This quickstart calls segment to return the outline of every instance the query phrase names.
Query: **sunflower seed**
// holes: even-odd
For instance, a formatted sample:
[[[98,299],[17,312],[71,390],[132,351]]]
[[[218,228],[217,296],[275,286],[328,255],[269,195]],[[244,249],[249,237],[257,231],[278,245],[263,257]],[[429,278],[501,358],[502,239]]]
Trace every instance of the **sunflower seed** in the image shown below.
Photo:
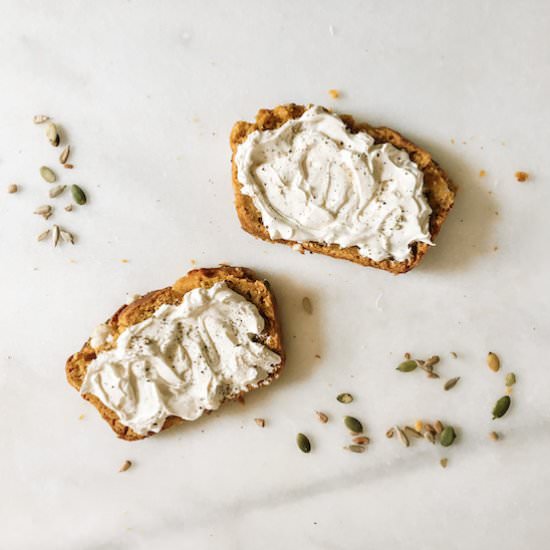
[[[321,423],[327,423],[328,421],[328,417],[325,413],[318,411],[316,411],[316,414],[318,418]]]
[[[439,420],[438,420],[434,423],[434,427],[435,433],[439,435],[444,430],[444,426],[442,422]]]
[[[50,198],[54,198],[58,196],[63,193],[66,188],[66,185],[59,185],[54,187],[49,190],[49,196]]]
[[[497,372],[500,368],[500,360],[498,356],[494,353],[493,352],[489,352],[487,358],[487,363],[489,367],[492,371]]]
[[[59,157],[59,162],[64,166],[67,162],[68,158],[70,154],[70,145],[67,145],[62,151]]]
[[[265,426],[265,419],[261,418],[255,418],[254,421],[259,427],[264,428]]]
[[[396,368],[398,371],[407,373],[410,372],[414,371],[419,365],[419,363],[415,360],[410,359],[403,362],[399,364]]]
[[[505,415],[509,408],[511,403],[511,399],[507,394],[498,400],[495,405],[492,412],[493,416],[493,419],[500,418]]]
[[[37,240],[40,241],[42,241],[46,239],[50,234],[51,230],[49,229],[46,230],[37,236]]]
[[[406,434],[409,437],[418,438],[422,438],[422,434],[411,426],[406,426],[402,429]]]
[[[435,438],[434,434],[428,431],[426,431],[422,433],[424,438],[425,439],[430,442],[430,443],[435,444]]]
[[[505,385],[508,387],[510,387],[516,384],[516,377],[515,373],[511,372],[507,374],[505,380]]]
[[[446,426],[440,435],[440,444],[445,447],[452,445],[456,437],[455,429],[451,426]]]
[[[51,205],[42,205],[37,208],[34,212],[34,214],[40,215],[47,219],[52,215],[52,209]]]
[[[500,439],[500,437],[498,433],[494,431],[492,432],[490,432],[489,436],[491,440],[496,441]]]
[[[426,369],[433,370],[433,366],[440,362],[440,357],[436,355],[434,355],[425,361],[424,366]]]
[[[311,300],[307,297],[304,297],[302,300],[302,305],[303,309],[307,314],[311,315],[313,311]]]
[[[55,174],[50,168],[46,166],[42,166],[41,168],[40,166],[40,174],[43,179],[47,182],[50,183],[54,183],[57,179]]]
[[[347,393],[342,393],[337,396],[337,400],[341,403],[346,404],[353,402],[353,397],[351,394]]]
[[[73,205],[71,204],[67,204],[69,205],[65,206],[64,210],[68,212],[71,212],[73,209]]]
[[[446,468],[448,464],[448,459],[446,458],[441,458],[440,461],[440,465],[444,468]]]
[[[387,438],[393,438],[395,431],[393,427],[391,427],[391,428],[387,430],[386,435]]]
[[[132,465],[132,462],[128,460],[126,460],[121,466],[119,470],[119,472],[124,472],[128,470]]]
[[[360,421],[353,417],[349,416],[345,416],[344,418],[344,422],[346,426],[351,432],[355,434],[359,434],[363,432],[363,427]]]
[[[59,226],[54,224],[52,228],[52,238],[53,246],[56,247],[59,241],[60,235],[60,231]]]
[[[69,169],[73,169],[74,167],[74,165],[69,163],[63,164],[64,168]]]
[[[311,450],[311,444],[309,439],[302,433],[298,433],[296,438],[297,444],[300,450],[305,453],[309,453]]]
[[[36,124],[41,124],[49,120],[50,117],[45,115],[37,115],[33,116],[33,122]]]
[[[87,200],[87,198],[83,190],[77,185],[72,185],[71,187],[71,191],[73,198],[78,205],[82,205],[86,204]]]
[[[368,437],[364,436],[357,436],[352,439],[353,443],[360,445],[367,445],[370,443],[370,439]]]
[[[404,431],[398,426],[394,426],[399,440],[405,447],[409,447],[410,443],[408,438]]]
[[[435,436],[437,432],[436,431],[434,427],[430,424],[429,423],[425,423],[424,428],[425,431],[430,433]]]
[[[74,236],[69,232],[64,230],[60,230],[60,235],[63,241],[74,245]]]
[[[460,379],[460,377],[456,377],[447,381],[444,386],[444,390],[447,391],[453,388],[457,384]]]
[[[344,447],[344,449],[354,453],[363,453],[366,449],[367,448],[362,445],[357,445],[354,444]]]
[[[55,147],[57,147],[58,146],[60,142],[60,138],[58,130],[56,126],[53,122],[48,122],[47,126],[46,127],[46,135],[51,144]]]

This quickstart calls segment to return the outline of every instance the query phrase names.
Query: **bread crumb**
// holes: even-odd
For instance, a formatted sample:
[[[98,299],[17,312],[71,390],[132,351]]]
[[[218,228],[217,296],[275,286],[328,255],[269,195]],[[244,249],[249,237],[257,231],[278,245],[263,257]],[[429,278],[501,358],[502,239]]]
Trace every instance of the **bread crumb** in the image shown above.
[[[494,251],[496,252],[499,248],[496,244],[493,248],[493,252]]]
[[[492,432],[490,432],[489,436],[491,440],[496,441],[500,439],[500,437],[498,433],[494,431]]]
[[[78,418],[79,420],[83,420],[85,417],[84,413],[83,415],[82,413]]]
[[[515,173],[515,177],[518,182],[524,182],[528,180],[529,176],[530,175],[526,172],[522,171],[518,171]]]
[[[127,259],[121,259],[121,261],[120,259],[121,263],[129,263],[129,260]]]
[[[321,359],[321,356],[319,354],[315,354],[315,358],[320,359]]]
[[[18,186],[15,184],[10,184],[7,189],[7,191],[9,194],[13,194],[18,192]]]
[[[486,171],[482,169],[479,172],[479,176],[482,177],[486,176]]]
[[[195,259],[191,259],[190,262],[192,266],[195,266],[197,262],[196,261]]]
[[[336,99],[340,98],[340,94],[339,90],[334,89],[330,89],[328,92],[331,97],[331,98]]]
[[[448,459],[446,458],[442,458],[440,461],[440,465],[444,468],[446,468],[448,464]]]
[[[259,427],[264,428],[265,426],[265,419],[261,418],[255,418],[254,421]]]
[[[238,397],[237,400],[238,401],[240,405],[244,406],[245,404],[245,400],[244,395],[243,397],[242,395]]]
[[[506,387],[505,391],[506,395],[511,395],[513,390],[511,386],[507,387]]]

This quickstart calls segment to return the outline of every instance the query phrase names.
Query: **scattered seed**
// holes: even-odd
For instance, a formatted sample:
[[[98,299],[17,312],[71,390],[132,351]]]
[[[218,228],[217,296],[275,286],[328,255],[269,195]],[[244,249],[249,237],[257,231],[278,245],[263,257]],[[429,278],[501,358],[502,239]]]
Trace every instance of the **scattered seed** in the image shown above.
[[[261,418],[255,418],[254,421],[259,427],[264,428],[265,426],[265,419]]]
[[[445,447],[452,445],[456,437],[455,429],[451,426],[446,426],[442,432],[441,431],[440,440],[440,444]]]
[[[119,472],[124,472],[128,470],[132,465],[132,462],[128,460],[126,460],[122,465],[119,470]]]
[[[409,352],[406,352],[404,355],[405,360],[410,360],[412,356],[411,355]]]
[[[437,379],[441,378],[440,377],[439,374],[438,374],[434,372],[430,372],[427,374],[428,378]]]
[[[349,416],[345,416],[344,418],[344,422],[346,426],[352,433],[359,434],[363,432],[363,427],[360,421],[353,417]]]
[[[64,230],[60,230],[60,235],[63,241],[74,245],[74,236],[69,232]]]
[[[410,437],[417,438],[422,438],[422,434],[411,426],[404,426],[403,430],[410,439]]]
[[[58,196],[63,193],[66,188],[66,185],[57,185],[49,190],[49,196],[50,198],[54,198]]]
[[[393,438],[393,437],[395,433],[395,430],[392,426],[391,428],[387,430],[386,435],[387,438]]]
[[[311,315],[313,311],[311,300],[307,297],[304,297],[302,300],[302,305],[303,309],[307,314]]]
[[[425,431],[430,433],[435,436],[437,432],[436,432],[435,428],[431,424],[427,423],[424,425],[424,429]]]
[[[408,438],[404,431],[398,426],[395,426],[395,430],[397,434],[399,440],[405,447],[409,447],[410,443]]]
[[[354,437],[352,440],[355,444],[362,445],[367,445],[370,443],[370,439],[368,437],[364,436],[356,436],[358,437]]]
[[[500,360],[498,356],[494,353],[493,352],[489,352],[487,358],[487,363],[490,369],[495,372],[499,371],[500,367]]]
[[[59,157],[59,162],[63,165],[65,165],[67,162],[68,158],[70,154],[70,145],[67,145],[62,151]]]
[[[500,437],[498,433],[494,431],[493,431],[489,433],[489,437],[492,441],[496,441],[500,439]]]
[[[56,126],[53,122],[48,122],[47,126],[46,127],[46,135],[51,144],[55,147],[57,147],[58,146],[60,142],[60,138],[58,130]]]
[[[444,426],[442,422],[439,420],[437,420],[434,424],[434,429],[436,433],[437,434],[439,435],[444,430]]]
[[[34,214],[40,215],[47,219],[52,215],[52,210],[53,210],[51,205],[42,205],[37,208],[34,212]]]
[[[417,420],[415,423],[414,427],[416,431],[421,432],[423,428],[423,424],[422,420]]]
[[[399,364],[396,370],[407,373],[415,370],[419,364],[417,361],[410,359]]]
[[[302,433],[298,433],[296,438],[297,444],[300,450],[305,453],[309,453],[311,450],[311,444],[309,439]]]
[[[69,163],[65,163],[63,166],[65,167],[63,168],[69,169],[73,169],[74,167],[74,165]]]
[[[71,187],[71,191],[73,198],[78,205],[82,205],[86,204],[87,200],[87,198],[83,190],[77,185],[72,185]]]
[[[457,353],[455,352],[450,352],[451,356],[455,359],[459,358],[458,357]]]
[[[42,166],[41,168],[40,166],[40,174],[43,179],[47,182],[50,183],[54,183],[57,179],[55,174],[50,168],[46,166]]]
[[[518,182],[524,182],[528,180],[529,174],[526,172],[522,171],[518,171],[515,173],[515,177]]]
[[[505,415],[509,408],[511,403],[511,399],[507,394],[498,400],[495,405],[492,412],[493,416],[493,420],[497,418],[500,418]]]
[[[505,384],[508,388],[509,387],[513,386],[516,382],[516,377],[515,373],[511,372],[507,374],[505,380]]]
[[[346,404],[353,402],[353,397],[351,394],[347,393],[342,393],[337,396],[337,400],[341,403]]]
[[[36,124],[41,124],[49,120],[50,117],[45,115],[37,115],[33,116],[33,122]]]
[[[428,441],[433,444],[435,444],[435,438],[434,434],[428,431],[424,431],[426,432],[423,432],[423,437]]]
[[[511,386],[507,387],[506,386],[505,393],[507,395],[511,395],[513,391],[513,387]]]
[[[73,205],[71,204],[69,204],[65,206],[64,210],[68,212],[71,212],[73,209]]]
[[[54,224],[52,228],[52,242],[54,247],[56,247],[59,241],[60,235],[60,230],[58,225]]]
[[[436,355],[434,355],[425,361],[424,366],[426,369],[433,370],[433,366],[440,362],[440,357]]]
[[[328,417],[325,413],[318,411],[316,411],[316,414],[320,422],[325,424],[326,423],[328,422]]]
[[[18,190],[18,186],[15,184],[10,184],[7,189],[7,192],[10,194],[16,193]]]
[[[344,449],[354,453],[363,453],[366,449],[366,447],[362,445],[357,445],[354,444],[344,447]]]
[[[448,464],[448,459],[446,458],[441,458],[440,461],[440,465],[444,468],[446,468]]]
[[[40,241],[42,241],[49,237],[51,231],[52,230],[48,229],[46,230],[37,236],[37,240]]]
[[[456,383],[457,384],[460,379],[460,377],[456,377],[447,381],[444,386],[444,390],[447,391],[455,387]]]

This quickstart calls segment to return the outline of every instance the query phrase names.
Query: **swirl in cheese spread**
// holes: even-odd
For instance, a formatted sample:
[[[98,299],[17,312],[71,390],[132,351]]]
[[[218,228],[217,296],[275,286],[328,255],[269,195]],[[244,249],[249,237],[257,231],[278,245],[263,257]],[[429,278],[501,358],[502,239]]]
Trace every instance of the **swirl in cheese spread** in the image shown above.
[[[114,349],[102,352],[89,364],[81,389],[81,394],[93,394],[117,414],[121,422],[141,435],[160,431],[167,416],[174,415],[190,421],[196,419],[205,411],[217,409],[225,397],[235,395],[266,378],[281,361],[281,357],[255,339],[264,330],[264,321],[255,305],[222,282],[207,289],[197,288],[186,293],[180,305],[162,305],[145,321],[129,327],[119,335]]]
[[[271,238],[301,242],[312,241],[344,247],[358,246],[360,254],[376,261],[387,259],[403,261],[410,257],[410,245],[416,241],[431,244],[429,228],[431,209],[423,192],[423,173],[405,152],[388,143],[376,144],[368,132],[351,133],[340,117],[314,105],[299,118],[289,120],[278,129],[252,132],[238,147],[235,158],[242,193],[251,197]]]

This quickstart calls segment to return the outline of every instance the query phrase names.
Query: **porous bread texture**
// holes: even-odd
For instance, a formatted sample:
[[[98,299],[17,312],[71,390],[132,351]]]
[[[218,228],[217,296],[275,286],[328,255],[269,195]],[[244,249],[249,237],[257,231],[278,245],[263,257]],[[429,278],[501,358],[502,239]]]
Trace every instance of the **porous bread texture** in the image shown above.
[[[257,384],[248,386],[245,391],[226,399],[239,399],[247,392],[257,387],[267,385],[277,378],[284,365],[285,359],[275,300],[267,281],[258,279],[250,269],[239,267],[221,266],[216,268],[205,268],[192,270],[185,276],[176,281],[173,286],[151,292],[137,299],[130,304],[120,307],[106,323],[110,328],[114,338],[113,342],[94,349],[91,345],[89,338],[80,351],[69,357],[66,364],[66,375],[68,381],[76,390],[80,391],[88,366],[96,358],[97,353],[116,347],[116,339],[126,328],[141,322],[150,317],[163,304],[179,304],[186,293],[196,288],[208,288],[219,282],[224,282],[234,291],[240,294],[255,305],[265,321],[265,327],[260,337],[262,343],[281,357],[281,362],[267,378]],[[121,423],[116,413],[104,405],[95,395],[85,393],[84,398],[94,405],[119,438],[129,441],[139,440],[156,434],[152,432],[144,436],[136,433],[129,427]],[[166,419],[161,431],[185,421],[177,416],[171,416]]]
[[[420,262],[431,245],[418,242],[412,244],[410,258],[401,262],[391,259],[376,261],[361,255],[357,246],[343,248],[334,244],[328,244],[310,241],[300,243],[283,239],[271,239],[267,229],[263,224],[261,214],[255,206],[251,197],[242,193],[235,158],[238,146],[246,140],[249,134],[255,131],[272,130],[278,128],[291,119],[299,118],[307,110],[307,106],[292,104],[278,106],[271,110],[263,108],[258,112],[254,123],[239,121],[234,125],[230,135],[230,143],[232,151],[232,178],[235,197],[235,205],[242,228],[253,236],[267,241],[281,243],[305,250],[351,261],[355,263],[388,271],[397,274],[408,272]],[[406,151],[422,171],[424,176],[424,187],[423,191],[432,210],[429,223],[432,240],[436,237],[454,203],[457,188],[428,152],[417,146],[394,130],[384,127],[373,127],[365,123],[359,125],[350,115],[339,115],[352,132],[367,132],[378,143],[388,142],[400,149]]]

